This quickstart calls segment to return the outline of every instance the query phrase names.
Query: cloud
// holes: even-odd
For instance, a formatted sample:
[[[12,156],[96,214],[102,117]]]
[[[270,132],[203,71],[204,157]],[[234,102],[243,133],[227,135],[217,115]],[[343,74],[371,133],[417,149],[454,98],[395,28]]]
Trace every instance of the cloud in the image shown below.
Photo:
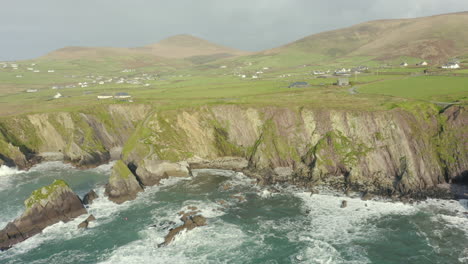
[[[4,2],[0,11],[0,34],[2,38],[0,45],[0,60],[34,58],[55,49],[70,45],[79,46],[113,46],[128,47],[146,45],[176,34],[186,33],[195,35],[223,45],[249,50],[260,50],[275,47],[314,33],[349,26],[353,24],[376,19],[405,18],[468,10],[468,0],[352,0],[330,0],[326,1],[312,0],[201,0],[155,1],[139,0],[18,0],[12,1],[0,0]]]

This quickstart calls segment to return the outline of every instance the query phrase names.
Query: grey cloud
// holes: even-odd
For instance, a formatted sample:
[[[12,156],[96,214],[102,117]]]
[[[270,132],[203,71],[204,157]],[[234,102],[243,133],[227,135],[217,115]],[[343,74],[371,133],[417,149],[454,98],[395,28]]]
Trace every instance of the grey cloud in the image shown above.
[[[149,44],[173,35],[182,33],[191,34],[223,45],[246,50],[260,50],[279,46],[314,33],[349,26],[353,24],[376,19],[405,18],[468,10],[468,1],[464,0],[333,0],[200,0],[196,1],[190,0],[167,1],[157,0],[36,0],[0,0],[0,60],[7,60],[33,58],[44,54],[52,50],[66,46],[108,46],[131,47]]]

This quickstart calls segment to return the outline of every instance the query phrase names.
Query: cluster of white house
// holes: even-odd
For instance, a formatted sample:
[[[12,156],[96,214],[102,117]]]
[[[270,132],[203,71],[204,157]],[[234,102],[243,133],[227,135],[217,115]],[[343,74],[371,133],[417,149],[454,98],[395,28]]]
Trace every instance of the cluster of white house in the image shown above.
[[[461,68],[460,63],[459,61],[453,61],[442,65],[441,68],[444,69],[459,69]],[[429,64],[428,62],[424,61],[423,62],[417,63],[416,66],[428,66]],[[406,62],[403,62],[399,65],[406,68],[409,64]]]
[[[242,73],[242,67],[238,67],[238,71],[237,69],[234,73],[234,76],[241,77],[239,78],[245,79],[249,78],[253,79],[257,79],[260,78],[261,74],[265,74],[263,73],[271,68],[267,67],[264,67],[260,70],[256,70],[255,73],[245,74],[247,73]],[[219,68],[226,68],[228,67],[224,65]],[[250,67],[251,63],[250,62],[250,65],[248,64]]]
[[[334,70],[333,73],[335,75],[342,75],[359,74],[370,69],[366,66],[356,66],[358,67],[348,68],[342,68]],[[322,76],[325,75],[329,75],[333,72],[332,71],[328,69],[329,70],[315,70],[311,73],[314,75],[318,75]]]
[[[14,70],[19,70],[21,65],[16,63],[10,63],[2,62],[1,64],[0,62],[0,66],[5,69],[10,68]],[[37,69],[33,68],[38,64],[33,63],[29,65],[26,68],[26,70],[35,73],[40,73],[41,71]],[[48,73],[55,73],[55,70],[51,69],[47,70]],[[18,75],[15,77],[19,78],[23,77],[22,75]]]

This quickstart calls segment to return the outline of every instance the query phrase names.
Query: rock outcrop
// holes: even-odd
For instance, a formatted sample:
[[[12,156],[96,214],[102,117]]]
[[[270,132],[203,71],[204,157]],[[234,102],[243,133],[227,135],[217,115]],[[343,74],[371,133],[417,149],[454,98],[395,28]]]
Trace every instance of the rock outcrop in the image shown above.
[[[67,222],[87,212],[80,199],[63,180],[56,180],[51,185],[43,187],[33,192],[31,196],[25,201],[26,210],[20,217],[9,223],[0,233],[0,250],[5,250],[22,241],[41,232],[46,227],[62,221]]]
[[[170,230],[168,234],[165,238],[163,243],[159,244],[158,247],[160,247],[165,246],[169,244],[174,240],[175,236],[184,230],[190,231],[191,230],[197,227],[204,226],[206,225],[206,218],[201,215],[196,215],[197,212],[188,212],[183,215],[180,220],[183,221],[183,225],[181,225],[175,228]]]
[[[92,204],[94,200],[98,198],[99,197],[94,190],[89,191],[86,195],[85,193],[85,196],[83,198],[83,204],[86,205]]]
[[[145,160],[140,161],[140,164],[136,170],[136,175],[137,173],[139,179],[144,186],[151,186],[159,184],[160,181],[169,177],[187,177],[191,176],[191,172],[189,166],[187,162],[179,162],[175,163],[167,161],[157,160]]]
[[[143,191],[142,187],[135,176],[123,161],[119,160],[114,164],[109,181],[105,188],[105,195],[112,201],[118,204],[122,203],[129,200],[134,200],[137,196],[138,193]]]

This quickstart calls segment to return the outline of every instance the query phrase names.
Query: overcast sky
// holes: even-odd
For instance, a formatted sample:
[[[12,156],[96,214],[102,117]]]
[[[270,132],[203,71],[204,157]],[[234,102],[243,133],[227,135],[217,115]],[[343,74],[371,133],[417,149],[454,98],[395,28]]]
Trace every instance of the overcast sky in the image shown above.
[[[56,49],[66,46],[101,46],[134,47],[153,43],[170,36],[178,34],[190,34],[220,44],[240,49],[255,51],[276,47],[314,33],[348,26],[369,20],[389,18],[406,18],[453,12],[468,11],[468,0],[169,0],[165,1],[159,0],[0,0],[0,60],[10,60],[34,58]]]

